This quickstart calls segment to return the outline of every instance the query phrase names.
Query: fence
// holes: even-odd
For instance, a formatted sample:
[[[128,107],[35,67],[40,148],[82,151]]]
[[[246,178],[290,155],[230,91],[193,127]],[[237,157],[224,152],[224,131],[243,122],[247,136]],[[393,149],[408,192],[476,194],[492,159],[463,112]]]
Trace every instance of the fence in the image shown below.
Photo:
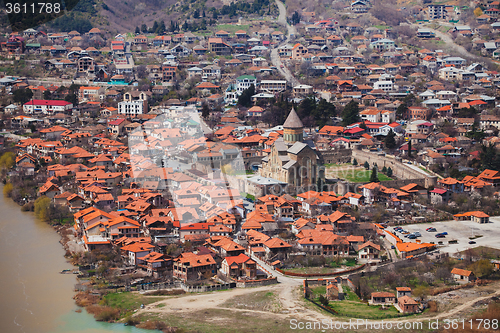
[[[205,286],[188,286],[181,282],[180,285],[181,289],[182,289],[186,292],[192,292],[197,293],[214,291],[228,289],[236,288],[236,282],[221,284]]]
[[[256,280],[239,280],[236,282],[236,286],[240,288],[244,288],[260,286],[264,286],[278,283],[277,278],[275,277],[271,277],[271,278]]]
[[[169,282],[151,283],[141,284],[137,286],[137,291],[159,290],[163,289],[167,289],[180,288],[181,286],[180,282],[175,281],[173,282]]]
[[[323,279],[319,278],[321,279],[307,279],[307,283],[309,286],[324,285],[326,286],[327,285],[329,281],[333,281],[337,282],[337,278],[331,279]],[[355,288],[354,284],[347,278],[341,278],[341,283],[342,285],[346,285],[352,290],[356,289]]]
[[[313,273],[309,274],[301,273],[288,272],[284,271],[279,268],[276,268],[277,271],[284,275],[294,276],[301,277],[315,277],[332,276],[343,275],[349,273],[351,273],[362,269],[367,265],[365,264],[361,265],[361,266],[348,270],[341,271],[329,273]]]

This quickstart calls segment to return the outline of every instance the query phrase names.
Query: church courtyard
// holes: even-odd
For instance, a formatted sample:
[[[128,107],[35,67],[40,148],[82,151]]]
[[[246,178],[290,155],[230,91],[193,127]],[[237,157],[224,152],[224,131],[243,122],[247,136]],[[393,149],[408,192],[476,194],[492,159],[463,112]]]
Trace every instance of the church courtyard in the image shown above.
[[[366,169],[362,166],[355,166],[349,163],[343,164],[325,165],[325,174],[326,178],[333,178],[346,180],[354,183],[369,182],[372,171]],[[377,174],[379,180],[382,181],[392,180],[393,179],[379,171]]]

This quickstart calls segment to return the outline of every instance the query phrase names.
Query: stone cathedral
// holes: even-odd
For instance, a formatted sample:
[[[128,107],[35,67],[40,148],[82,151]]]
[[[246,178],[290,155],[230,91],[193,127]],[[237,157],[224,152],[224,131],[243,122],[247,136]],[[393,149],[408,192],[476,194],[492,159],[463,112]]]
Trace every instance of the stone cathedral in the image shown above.
[[[261,176],[275,179],[296,186],[306,186],[316,184],[318,175],[318,162],[319,158],[315,150],[308,144],[303,142],[304,140],[303,134],[304,126],[293,107],[283,126],[283,137],[276,140],[271,148],[270,154],[262,159],[262,166],[259,170]]]

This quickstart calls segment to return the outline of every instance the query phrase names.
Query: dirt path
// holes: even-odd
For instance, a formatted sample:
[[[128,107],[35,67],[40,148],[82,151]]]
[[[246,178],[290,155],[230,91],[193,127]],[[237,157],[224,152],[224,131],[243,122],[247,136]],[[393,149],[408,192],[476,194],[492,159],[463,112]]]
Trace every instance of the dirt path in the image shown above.
[[[136,315],[146,312],[147,313],[168,313],[173,312],[177,313],[182,312],[192,312],[202,310],[209,308],[217,308],[231,298],[261,291],[277,291],[281,285],[275,285],[273,286],[267,286],[252,288],[238,288],[225,291],[220,291],[212,293],[198,294],[194,294],[178,298],[170,298],[147,305],[144,309],[137,311]],[[244,310],[247,311],[258,311],[256,310]],[[157,307],[162,304],[161,308]],[[229,310],[237,310],[232,308]]]
[[[243,312],[248,312],[272,316],[276,316],[283,319],[294,319],[306,321],[319,321],[326,320],[330,321],[333,317],[308,308],[304,306],[304,301],[301,297],[297,281],[292,279],[287,279],[286,282],[277,285],[242,289],[236,289],[211,293],[191,295],[179,298],[170,298],[147,305],[144,309],[139,310],[135,315],[146,313],[157,313],[162,314],[177,313],[195,313],[198,311],[209,309],[222,309],[230,311]],[[261,291],[270,291],[277,294],[283,310],[279,313],[250,309],[242,309],[222,306],[224,303],[234,297],[258,292]],[[448,311],[431,316],[405,319],[399,318],[389,319],[385,319],[384,322],[408,322],[423,321],[439,319],[454,319],[454,316],[471,307],[477,302],[491,298],[495,296],[500,296],[500,290],[493,294],[478,297],[470,300],[463,304]]]

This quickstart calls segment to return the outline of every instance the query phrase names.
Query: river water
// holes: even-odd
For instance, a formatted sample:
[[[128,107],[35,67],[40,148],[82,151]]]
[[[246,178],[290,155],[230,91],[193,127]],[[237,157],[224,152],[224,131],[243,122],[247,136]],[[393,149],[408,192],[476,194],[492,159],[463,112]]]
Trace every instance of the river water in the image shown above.
[[[109,333],[113,332],[142,333],[150,333],[154,331],[142,330],[120,324],[113,324],[98,322],[83,310],[81,314],[74,311],[78,309],[73,300],[76,277],[71,274],[59,274],[61,270],[74,268],[64,258],[65,251],[59,242],[60,236],[47,224],[39,221],[34,217],[33,213],[21,212],[20,207],[2,194],[3,186],[0,186],[0,333],[7,333]]]

